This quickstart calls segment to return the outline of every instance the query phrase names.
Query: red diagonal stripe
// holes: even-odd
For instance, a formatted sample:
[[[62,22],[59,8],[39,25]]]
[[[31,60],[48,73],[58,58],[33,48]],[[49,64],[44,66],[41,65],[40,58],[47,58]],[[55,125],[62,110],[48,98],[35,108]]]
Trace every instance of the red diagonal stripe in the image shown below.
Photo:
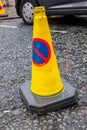
[[[34,46],[33,44],[32,47],[36,53],[40,58],[46,62],[47,62],[48,59],[41,54]]]

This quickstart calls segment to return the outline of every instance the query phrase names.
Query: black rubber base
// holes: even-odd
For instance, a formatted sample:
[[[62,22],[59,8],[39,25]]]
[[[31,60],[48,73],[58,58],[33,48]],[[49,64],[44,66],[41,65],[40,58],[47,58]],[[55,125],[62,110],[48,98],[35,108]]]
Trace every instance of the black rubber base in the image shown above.
[[[1,15],[0,13],[0,17],[8,17],[8,14]]]
[[[38,96],[32,93],[30,89],[30,83],[31,82],[27,81],[21,86],[19,90],[20,90],[20,94],[22,99],[31,112],[37,113],[38,115],[42,115],[47,113],[48,112],[60,109],[61,108],[65,108],[65,107],[73,104],[77,102],[77,90],[69,84],[66,80],[62,79],[65,89],[64,92],[59,95],[57,95],[49,97],[44,97]]]

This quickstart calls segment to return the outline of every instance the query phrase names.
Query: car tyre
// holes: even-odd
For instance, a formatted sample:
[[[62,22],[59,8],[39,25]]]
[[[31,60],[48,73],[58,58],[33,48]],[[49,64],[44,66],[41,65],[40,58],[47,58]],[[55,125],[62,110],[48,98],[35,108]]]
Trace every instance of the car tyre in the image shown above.
[[[33,0],[32,1],[30,0],[22,0],[21,4],[20,5],[20,15],[25,23],[28,24],[32,24],[33,22],[33,20],[34,10],[33,10],[36,5],[35,1],[34,3]]]

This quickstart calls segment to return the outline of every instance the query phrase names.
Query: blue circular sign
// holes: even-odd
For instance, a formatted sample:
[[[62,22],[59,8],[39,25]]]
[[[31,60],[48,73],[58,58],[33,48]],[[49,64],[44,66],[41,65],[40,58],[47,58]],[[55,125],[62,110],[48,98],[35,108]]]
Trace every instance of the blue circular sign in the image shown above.
[[[32,50],[32,57],[33,63],[37,66],[41,66],[47,64],[50,58],[51,54],[50,46],[49,45],[45,40],[39,38],[35,38],[33,39]]]

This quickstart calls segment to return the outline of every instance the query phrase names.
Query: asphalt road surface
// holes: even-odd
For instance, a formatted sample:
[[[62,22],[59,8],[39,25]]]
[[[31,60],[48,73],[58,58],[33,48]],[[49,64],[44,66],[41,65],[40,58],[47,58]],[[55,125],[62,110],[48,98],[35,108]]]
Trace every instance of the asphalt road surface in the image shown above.
[[[19,87],[27,80],[31,80],[31,60],[32,38],[32,30],[33,26],[31,25],[25,25],[22,21],[21,19],[17,19],[5,21],[0,21],[0,130],[87,130],[87,19],[81,18],[73,18],[75,17],[70,18],[64,17],[66,18],[55,18],[49,19],[49,23],[51,31],[54,47],[61,75],[64,78],[69,82],[76,88],[77,88],[78,94],[78,99],[79,99],[77,104],[60,110],[47,113],[47,115],[42,116],[38,116],[35,114],[33,114],[29,111],[21,100],[19,93]]]

